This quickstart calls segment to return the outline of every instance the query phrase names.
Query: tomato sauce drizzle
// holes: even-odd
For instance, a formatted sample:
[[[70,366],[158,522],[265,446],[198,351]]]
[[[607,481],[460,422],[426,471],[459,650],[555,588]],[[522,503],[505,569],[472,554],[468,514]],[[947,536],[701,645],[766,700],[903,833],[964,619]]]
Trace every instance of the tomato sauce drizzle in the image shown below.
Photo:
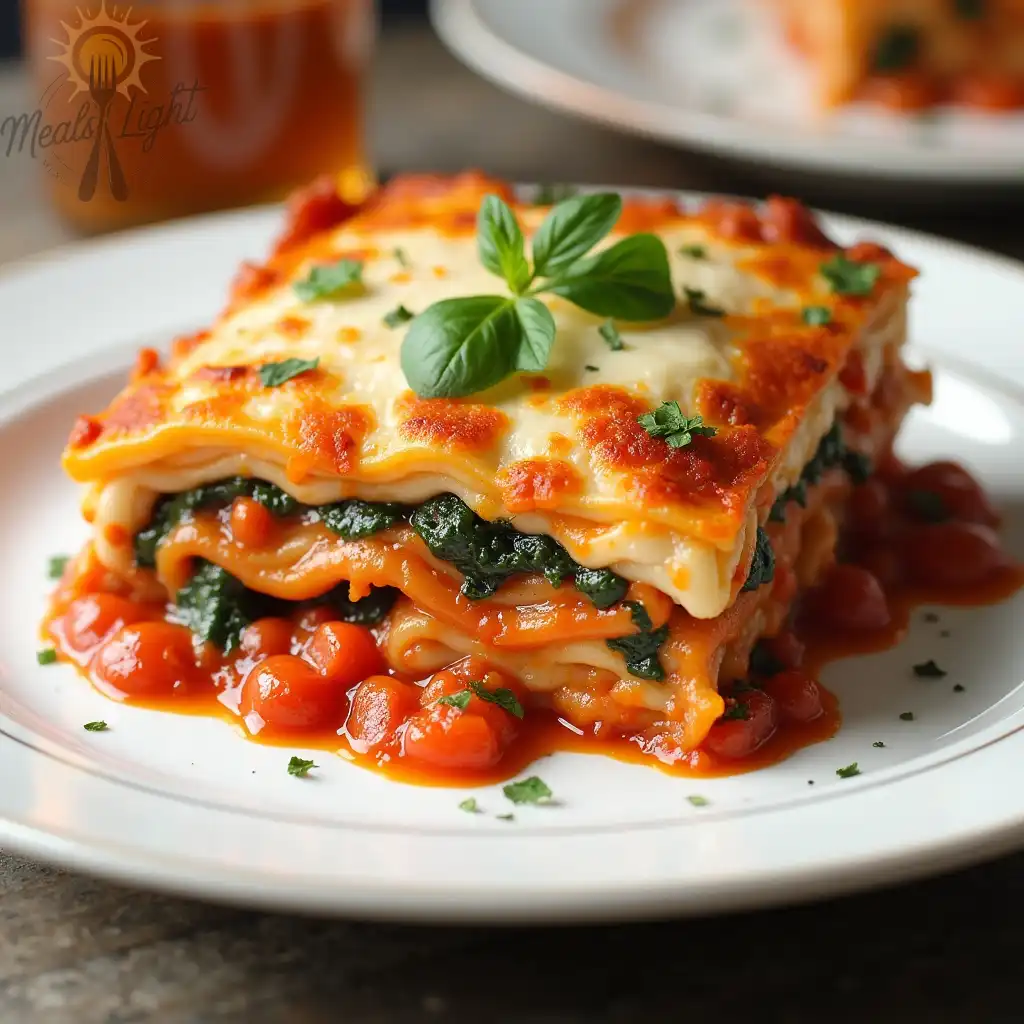
[[[915,609],[923,605],[979,606],[1004,600],[1024,585],[1024,568],[1003,552],[994,528],[999,520],[980,487],[960,466],[942,461],[910,471],[890,457],[874,478],[854,489],[845,505],[838,563],[797,603],[785,632],[763,644],[772,668],[751,682],[722,684],[728,710],[697,751],[658,750],[652,741],[599,729],[586,733],[549,710],[529,706],[527,693],[518,683],[471,656],[421,681],[389,671],[377,647],[378,631],[338,622],[327,607],[306,608],[287,619],[261,619],[243,634],[242,648],[227,656],[206,644],[195,654],[188,631],[166,622],[164,609],[64,583],[55,596],[44,632],[63,660],[72,662],[108,697],[153,709],[225,718],[255,741],[284,747],[322,749],[406,783],[463,787],[507,780],[554,751],[599,754],[692,777],[730,775],[763,768],[834,735],[842,720],[837,699],[816,682],[825,665],[840,658],[892,648],[903,639]],[[266,525],[248,507],[232,510],[253,531]],[[470,683],[503,700],[483,700]],[[522,721],[507,708],[526,706]],[[173,684],[184,675],[191,680],[185,688]]]

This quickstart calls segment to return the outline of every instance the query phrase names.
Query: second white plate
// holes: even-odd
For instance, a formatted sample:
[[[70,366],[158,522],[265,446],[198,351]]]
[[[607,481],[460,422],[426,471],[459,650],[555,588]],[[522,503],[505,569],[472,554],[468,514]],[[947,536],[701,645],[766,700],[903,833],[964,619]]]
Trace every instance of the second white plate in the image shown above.
[[[467,64],[496,83],[538,102],[623,129],[691,147],[768,164],[824,171],[837,175],[918,180],[1024,184],[1024,114],[999,115],[943,109],[923,115],[894,115],[863,104],[824,117],[814,111],[809,76],[779,39],[779,32],[753,0],[496,0],[433,0],[433,19],[440,36]]]

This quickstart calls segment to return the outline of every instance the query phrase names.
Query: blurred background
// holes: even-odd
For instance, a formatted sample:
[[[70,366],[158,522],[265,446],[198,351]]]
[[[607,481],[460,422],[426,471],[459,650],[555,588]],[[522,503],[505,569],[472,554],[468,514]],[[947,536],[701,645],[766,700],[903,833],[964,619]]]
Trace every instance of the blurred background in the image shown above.
[[[525,22],[556,65],[571,50],[574,62],[588,45],[600,67],[602,38],[619,34],[626,52],[630,33],[647,18],[651,68],[646,51],[630,73],[671,97],[699,87],[685,78],[700,64],[708,94],[684,113],[691,123],[723,126],[754,143],[726,157],[708,156],[699,137],[668,144],[561,112],[586,99],[585,90],[562,87],[557,110],[540,103],[559,88],[522,87],[513,69],[500,89],[453,55],[431,28],[427,0],[242,0],[213,3],[137,0],[124,23],[127,4],[98,0],[23,0],[0,7],[0,224],[0,262],[24,256],[72,238],[222,208],[277,200],[323,171],[333,172],[343,195],[357,201],[376,180],[410,169],[450,172],[471,166],[513,180],[669,187],[760,196],[783,191],[822,207],[921,228],[1024,256],[1024,234],[1015,226],[1024,202],[1024,147],[1018,171],[980,184],[968,174],[926,174],[920,182],[881,167],[911,138],[911,155],[928,169],[929,156],[957,161],[1007,159],[1006,142],[1024,143],[1024,114],[981,111],[943,141],[931,108],[901,109],[921,99],[918,79],[902,72],[884,77],[889,113],[874,118],[862,152],[860,114],[820,121],[813,159],[786,169],[760,156],[774,112],[757,104],[788,102],[784,76],[799,63],[794,52],[775,65],[735,40],[742,29],[758,44],[768,31],[746,13],[768,9],[762,0],[600,0],[532,0],[483,3],[510,25]],[[100,109],[103,61],[114,76],[106,104],[108,131],[76,137],[78,121]],[[32,154],[31,126],[18,121],[38,108],[44,124],[66,123]],[[492,76],[491,48],[462,43],[460,53]],[[722,109],[729,84],[748,93],[749,110]],[[842,143],[868,173],[852,173],[829,147]],[[772,89],[731,81],[742,66]],[[575,30],[566,32],[559,11],[575,8]],[[985,80],[989,100],[1006,100],[1007,91]],[[148,26],[132,39],[131,23],[140,19]],[[882,173],[873,168],[865,152],[877,154]],[[592,112],[600,120],[603,100],[591,101]]]

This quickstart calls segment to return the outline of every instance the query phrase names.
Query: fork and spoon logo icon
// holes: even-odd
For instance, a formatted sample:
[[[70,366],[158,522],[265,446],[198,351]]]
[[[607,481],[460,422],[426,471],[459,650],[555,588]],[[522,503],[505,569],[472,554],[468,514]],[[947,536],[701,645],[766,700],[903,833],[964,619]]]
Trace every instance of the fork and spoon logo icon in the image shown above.
[[[129,191],[109,127],[110,107],[117,93],[118,69],[113,56],[97,54],[90,59],[88,81],[89,93],[98,110],[98,125],[90,155],[81,179],[78,193],[80,201],[90,201],[96,193],[102,150],[106,151],[109,186],[112,197],[120,203],[128,199]]]

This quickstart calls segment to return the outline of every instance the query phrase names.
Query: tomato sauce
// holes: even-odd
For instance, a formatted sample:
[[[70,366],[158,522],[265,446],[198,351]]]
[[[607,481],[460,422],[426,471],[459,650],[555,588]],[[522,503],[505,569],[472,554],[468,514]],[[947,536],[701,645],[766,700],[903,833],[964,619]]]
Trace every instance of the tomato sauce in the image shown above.
[[[729,775],[764,767],[834,735],[842,722],[838,702],[817,680],[825,665],[839,658],[892,648],[904,637],[913,611],[922,604],[983,605],[1003,600],[1024,585],[1024,568],[1005,554],[994,528],[999,519],[979,485],[955,463],[939,462],[911,470],[889,457],[875,476],[853,489],[845,503],[837,559],[797,601],[781,632],[757,645],[749,679],[721,683],[726,710],[697,750],[681,751],[654,728],[633,736],[599,726],[585,731],[547,708],[534,706],[522,685],[477,657],[468,657],[422,680],[390,671],[378,647],[383,630],[339,622],[328,606],[299,609],[289,618],[263,618],[245,628],[238,648],[226,655],[207,643],[196,650],[187,629],[166,620],[163,606],[138,604],[115,594],[65,587],[55,597],[45,631],[63,659],[77,665],[106,696],[129,703],[185,714],[218,715],[236,724],[254,741],[283,746],[320,748],[407,783],[460,787],[506,780],[553,751],[596,753],[689,776]],[[229,514],[259,538],[273,525],[243,499]]]

